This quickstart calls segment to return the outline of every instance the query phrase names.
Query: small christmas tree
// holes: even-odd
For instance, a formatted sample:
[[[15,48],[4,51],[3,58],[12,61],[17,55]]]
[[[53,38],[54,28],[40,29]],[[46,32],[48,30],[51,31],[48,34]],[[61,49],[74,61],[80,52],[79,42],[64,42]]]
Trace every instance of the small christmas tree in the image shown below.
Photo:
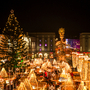
[[[17,67],[18,62],[21,60],[21,57],[26,55],[27,53],[26,49],[27,49],[25,46],[26,43],[23,38],[23,32],[21,27],[20,29],[19,21],[18,23],[17,19],[14,14],[14,10],[11,10],[11,14],[10,14],[6,23],[6,25],[2,33],[6,36],[8,37],[9,45],[8,49],[9,49],[8,53],[10,60],[9,58],[9,63],[10,67]]]

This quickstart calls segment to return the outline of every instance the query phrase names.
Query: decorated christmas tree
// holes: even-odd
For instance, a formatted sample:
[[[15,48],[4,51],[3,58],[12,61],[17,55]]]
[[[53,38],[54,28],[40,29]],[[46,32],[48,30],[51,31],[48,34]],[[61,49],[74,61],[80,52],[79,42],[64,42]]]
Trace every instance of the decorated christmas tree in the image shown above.
[[[23,38],[23,34],[22,27],[21,29],[18,20],[17,22],[17,17],[15,17],[14,12],[14,10],[9,11],[12,13],[10,14],[6,23],[6,25],[2,33],[6,36],[8,37],[8,45],[9,43],[8,49],[9,63],[10,67],[17,67],[18,62],[20,62],[21,61],[22,63],[21,57],[25,56],[27,52],[26,49],[25,45],[26,43]]]

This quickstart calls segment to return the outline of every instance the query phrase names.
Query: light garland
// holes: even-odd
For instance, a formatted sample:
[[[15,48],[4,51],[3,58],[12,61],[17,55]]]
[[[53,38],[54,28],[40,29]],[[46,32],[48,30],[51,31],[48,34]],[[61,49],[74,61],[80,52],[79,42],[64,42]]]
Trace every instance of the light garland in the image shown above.
[[[77,68],[78,72],[81,72],[82,70],[82,63],[83,65],[84,56],[80,54],[79,57]]]
[[[77,64],[76,66],[76,52],[72,52],[72,62],[73,68],[76,68]]]

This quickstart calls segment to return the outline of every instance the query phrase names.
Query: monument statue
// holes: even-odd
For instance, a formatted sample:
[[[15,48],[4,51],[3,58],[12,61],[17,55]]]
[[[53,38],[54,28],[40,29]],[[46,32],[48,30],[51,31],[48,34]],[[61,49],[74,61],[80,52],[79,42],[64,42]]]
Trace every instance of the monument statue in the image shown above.
[[[64,28],[60,28],[58,32],[59,32],[60,37],[60,41],[58,41],[56,42],[56,46],[58,49],[58,61],[65,61],[65,51],[66,41],[63,41],[64,36],[65,32]]]

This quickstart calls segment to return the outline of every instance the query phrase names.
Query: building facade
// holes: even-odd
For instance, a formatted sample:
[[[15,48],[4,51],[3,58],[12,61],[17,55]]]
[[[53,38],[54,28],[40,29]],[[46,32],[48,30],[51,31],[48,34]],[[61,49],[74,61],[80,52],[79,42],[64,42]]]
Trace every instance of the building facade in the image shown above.
[[[55,53],[55,33],[49,32],[40,32],[36,33],[27,33],[26,36],[28,36],[29,42],[29,52],[32,54],[32,58],[39,57],[49,58],[53,58]]]
[[[80,36],[80,51],[83,52],[90,52],[90,33],[81,33]]]

